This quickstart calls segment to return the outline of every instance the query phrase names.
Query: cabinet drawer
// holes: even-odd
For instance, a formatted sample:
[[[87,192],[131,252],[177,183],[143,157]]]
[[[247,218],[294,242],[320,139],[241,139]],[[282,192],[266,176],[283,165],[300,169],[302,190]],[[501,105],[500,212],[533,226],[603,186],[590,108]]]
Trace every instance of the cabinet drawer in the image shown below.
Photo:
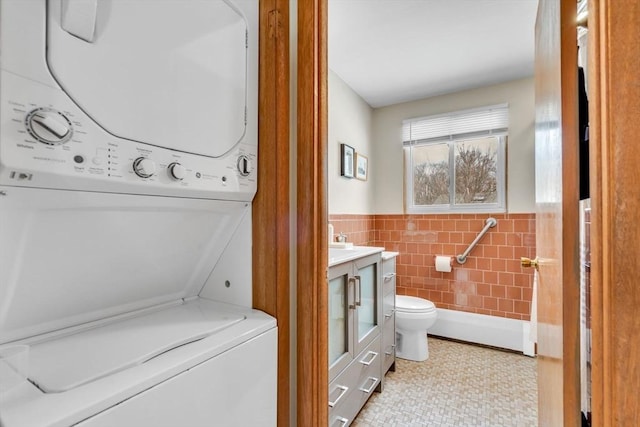
[[[396,258],[394,257],[382,261],[382,273],[383,291],[383,295],[386,295],[391,292],[395,293],[396,281]]]
[[[384,274],[382,279],[383,283],[383,292],[382,292],[385,296],[392,293],[395,294],[396,284],[396,273],[394,272],[389,272]]]
[[[349,426],[353,420],[345,417],[342,415],[346,415],[337,412],[335,413],[331,413],[329,419],[329,427],[342,427]]]
[[[354,420],[360,409],[354,401],[354,396],[358,397],[354,394],[354,390],[349,389],[347,396],[334,407],[329,407],[329,412],[328,423],[329,427],[338,427],[349,426]]]
[[[360,353],[353,363],[357,368],[359,374],[358,379],[358,387],[362,388],[368,377],[374,377],[379,382],[379,374],[381,367],[382,354],[381,353],[381,338],[379,335],[365,350]],[[370,387],[364,387],[368,389]]]
[[[364,405],[381,382],[382,354],[378,354],[375,360],[361,375],[357,384],[357,387],[354,391],[353,401],[357,406],[359,411]]]
[[[379,335],[350,364],[329,386],[329,426],[336,426],[349,425],[353,420],[380,382],[380,376],[382,365],[382,355],[380,351],[381,340]]]
[[[382,262],[382,271],[383,275],[388,273],[395,272],[396,270],[396,257],[391,257],[393,258],[383,259]]]
[[[383,326],[395,313],[395,293],[384,295],[382,308],[383,316]]]
[[[383,330],[382,359],[383,374],[387,372],[395,360],[395,312],[389,319],[385,318]]]
[[[328,423],[329,427],[341,427],[350,425],[353,421],[359,410],[353,403],[353,389],[349,387],[346,391],[345,388],[336,390],[337,394],[333,398],[331,391],[330,394],[329,402],[335,402],[334,406],[329,408],[329,412]]]

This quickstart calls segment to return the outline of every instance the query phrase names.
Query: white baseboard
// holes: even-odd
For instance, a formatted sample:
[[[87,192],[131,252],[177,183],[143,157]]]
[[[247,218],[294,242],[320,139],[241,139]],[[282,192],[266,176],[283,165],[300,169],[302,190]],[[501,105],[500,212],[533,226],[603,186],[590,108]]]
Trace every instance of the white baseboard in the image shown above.
[[[536,341],[532,341],[530,338],[530,322],[526,321],[522,321],[522,327],[523,333],[522,340],[523,354],[531,357],[535,357],[535,347]]]
[[[443,337],[522,352],[529,356],[534,356],[534,343],[529,341],[529,322],[525,321],[445,309],[437,309],[438,315],[436,323],[428,330],[428,334]]]

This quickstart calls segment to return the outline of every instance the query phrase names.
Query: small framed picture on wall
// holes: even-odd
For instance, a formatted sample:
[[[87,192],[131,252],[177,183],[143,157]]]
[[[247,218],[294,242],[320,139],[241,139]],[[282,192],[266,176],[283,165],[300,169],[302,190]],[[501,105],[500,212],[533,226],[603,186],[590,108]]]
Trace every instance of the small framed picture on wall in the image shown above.
[[[368,158],[362,154],[356,153],[356,164],[355,177],[360,180],[367,180],[368,174]]]
[[[355,152],[354,148],[346,144],[340,144],[341,160],[341,176],[349,178],[354,178],[354,162]]]

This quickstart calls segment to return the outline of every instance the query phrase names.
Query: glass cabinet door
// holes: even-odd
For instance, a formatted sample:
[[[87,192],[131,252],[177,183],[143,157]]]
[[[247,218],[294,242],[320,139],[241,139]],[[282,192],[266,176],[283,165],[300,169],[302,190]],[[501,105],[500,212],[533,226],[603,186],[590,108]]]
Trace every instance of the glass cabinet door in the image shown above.
[[[359,292],[359,304],[357,307],[358,315],[358,340],[360,341],[365,338],[367,334],[371,333],[377,324],[376,320],[375,277],[375,263],[359,270],[358,276],[360,277]]]
[[[334,266],[329,269],[328,286],[328,353],[329,375],[330,381],[349,364],[353,356],[353,308],[354,304],[353,299],[354,288],[351,276],[352,270],[352,265],[348,263],[343,265]]]
[[[329,366],[335,363],[342,355],[348,351],[347,340],[347,306],[347,276],[340,276],[329,281]]]
[[[381,309],[380,302],[377,298],[377,292],[379,284],[378,264],[379,256],[374,256],[365,258],[357,262],[355,275],[356,279],[356,314],[355,312],[356,320],[355,324],[357,341],[356,354],[371,342],[377,335],[379,331],[378,310]]]

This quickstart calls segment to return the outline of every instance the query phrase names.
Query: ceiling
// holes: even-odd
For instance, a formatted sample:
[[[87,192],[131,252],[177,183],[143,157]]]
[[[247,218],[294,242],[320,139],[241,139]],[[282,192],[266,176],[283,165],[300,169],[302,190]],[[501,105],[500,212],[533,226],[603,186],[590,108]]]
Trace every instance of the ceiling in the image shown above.
[[[534,45],[534,29],[538,0],[328,0],[328,46],[329,68],[338,75],[371,106],[375,108],[497,83],[533,75]]]

